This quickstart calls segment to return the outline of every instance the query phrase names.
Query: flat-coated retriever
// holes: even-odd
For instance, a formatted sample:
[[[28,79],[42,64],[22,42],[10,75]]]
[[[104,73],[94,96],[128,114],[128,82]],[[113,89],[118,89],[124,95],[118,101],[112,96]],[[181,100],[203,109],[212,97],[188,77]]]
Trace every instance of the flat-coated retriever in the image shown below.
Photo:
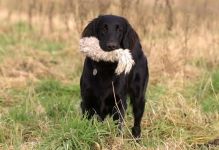
[[[134,125],[132,131],[133,136],[137,138],[140,137],[141,131],[141,120],[144,112],[145,104],[145,93],[147,86],[149,76],[148,69],[147,61],[146,57],[143,52],[138,35],[137,34],[125,18],[117,16],[111,15],[104,15],[96,18],[91,21],[85,28],[82,34],[82,37],[87,37],[94,36],[99,40],[100,46],[104,51],[111,51],[118,48],[129,49],[133,58],[135,63],[129,74],[123,74],[117,75],[114,73],[118,63],[114,63],[106,62],[102,61],[96,62],[87,57],[85,59],[83,70],[81,77],[80,84],[82,101],[81,104],[82,113],[87,115],[89,119],[96,113],[102,121],[108,115],[112,116],[113,120],[117,120],[119,124],[119,127],[121,127],[127,106],[127,95],[131,96],[130,97],[131,103],[133,107],[134,121]],[[113,93],[113,86],[115,91]]]

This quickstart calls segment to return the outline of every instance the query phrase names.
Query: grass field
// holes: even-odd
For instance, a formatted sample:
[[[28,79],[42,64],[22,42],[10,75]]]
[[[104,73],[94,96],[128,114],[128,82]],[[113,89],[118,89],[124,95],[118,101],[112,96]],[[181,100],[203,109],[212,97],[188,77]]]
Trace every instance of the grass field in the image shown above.
[[[82,3],[78,0],[72,1],[75,5],[67,5],[67,8],[56,1],[47,0],[47,5],[43,5],[41,15],[35,8],[33,12],[28,11],[32,6],[25,0],[18,4],[13,0],[0,0],[0,7],[0,114],[0,149],[13,149],[24,150],[35,149],[84,150],[88,149],[103,150],[118,150],[169,149],[173,150],[202,149],[219,149],[219,16],[219,2],[215,0],[186,1],[182,4],[179,0],[171,1],[170,5],[161,1],[151,0],[146,3],[139,1],[134,2],[121,0],[122,4],[115,1],[103,3]],[[149,61],[150,79],[147,95],[147,102],[146,109],[142,123],[142,140],[137,144],[129,132],[133,122],[131,107],[128,108],[125,120],[124,135],[118,135],[118,130],[110,117],[105,122],[101,123],[96,120],[90,121],[82,118],[80,107],[80,92],[79,81],[84,57],[79,52],[79,40],[81,32],[86,23],[100,13],[110,13],[125,16],[139,34],[144,49]],[[62,6],[67,9],[60,16]],[[50,2],[54,2],[54,9],[51,10]],[[73,11],[70,6],[80,8]],[[64,15],[66,19],[59,17]],[[34,4],[39,2],[33,0]],[[83,12],[90,10],[86,14]],[[133,7],[138,9],[129,9]],[[132,7],[128,4],[132,3]]]

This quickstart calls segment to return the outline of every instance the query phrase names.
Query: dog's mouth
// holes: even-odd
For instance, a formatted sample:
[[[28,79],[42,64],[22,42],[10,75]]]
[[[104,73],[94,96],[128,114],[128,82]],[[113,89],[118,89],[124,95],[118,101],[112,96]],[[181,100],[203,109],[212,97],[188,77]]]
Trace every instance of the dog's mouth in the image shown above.
[[[109,52],[114,50],[116,49],[111,49],[103,48],[103,51]]]
[[[101,47],[103,51],[110,52],[117,49],[122,48],[119,46],[107,46],[107,44],[100,44],[100,48]]]
[[[111,52],[120,48],[122,47],[117,47],[115,48],[103,48],[103,51],[107,52]]]

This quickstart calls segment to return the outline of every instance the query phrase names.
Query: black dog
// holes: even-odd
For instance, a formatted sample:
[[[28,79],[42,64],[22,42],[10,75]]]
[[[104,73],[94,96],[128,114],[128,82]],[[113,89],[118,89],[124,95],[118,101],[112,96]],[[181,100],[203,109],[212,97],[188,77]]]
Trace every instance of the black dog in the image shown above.
[[[127,106],[126,99],[128,94],[130,96],[132,107],[133,105],[134,123],[134,127],[132,128],[132,132],[133,136],[137,138],[140,137],[141,131],[140,123],[144,112],[145,104],[145,93],[147,86],[149,76],[148,71],[147,60],[143,53],[139,38],[137,34],[130,25],[127,20],[121,17],[112,15],[104,15],[94,19],[87,25],[82,34],[82,37],[88,37],[93,36],[97,38],[100,42],[100,46],[103,50],[107,51],[111,51],[118,48],[129,49],[134,60],[135,64],[131,70],[129,74],[115,75],[115,68],[117,67],[117,63],[111,63],[102,61],[96,62],[87,57],[85,61],[80,83],[82,100],[81,105],[82,110],[83,114],[87,114],[87,117],[90,118],[96,113],[102,121],[108,115],[113,116],[113,120],[118,120],[120,127],[122,123],[125,113]],[[113,86],[115,91],[113,93]]]

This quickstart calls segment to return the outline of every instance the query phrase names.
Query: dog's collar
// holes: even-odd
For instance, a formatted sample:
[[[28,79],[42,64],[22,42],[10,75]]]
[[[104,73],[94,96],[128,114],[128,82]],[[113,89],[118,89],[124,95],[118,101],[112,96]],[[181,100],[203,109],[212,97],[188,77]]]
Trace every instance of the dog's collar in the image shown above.
[[[98,71],[97,70],[95,67],[93,70],[93,76],[96,76]]]

